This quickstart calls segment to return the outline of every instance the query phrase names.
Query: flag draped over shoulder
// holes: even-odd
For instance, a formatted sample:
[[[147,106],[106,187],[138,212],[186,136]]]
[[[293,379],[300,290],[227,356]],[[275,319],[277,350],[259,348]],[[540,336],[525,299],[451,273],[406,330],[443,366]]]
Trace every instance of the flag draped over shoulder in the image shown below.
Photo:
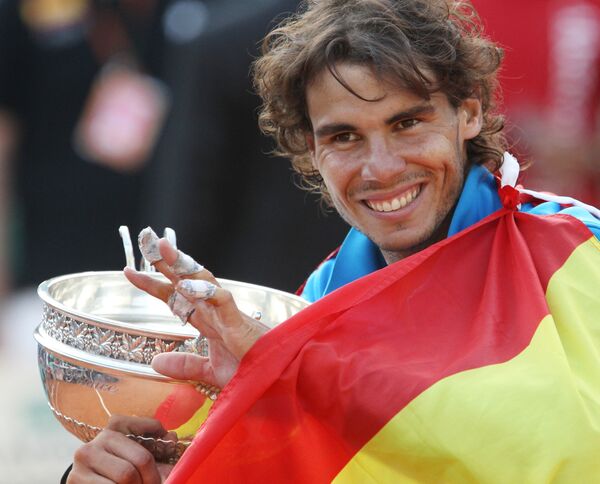
[[[208,419],[171,475],[168,482],[312,482],[490,482],[588,482],[591,476],[600,476],[600,243],[580,221],[565,215],[538,216],[501,209],[467,230],[333,292],[261,338],[244,358],[237,374],[214,404]]]

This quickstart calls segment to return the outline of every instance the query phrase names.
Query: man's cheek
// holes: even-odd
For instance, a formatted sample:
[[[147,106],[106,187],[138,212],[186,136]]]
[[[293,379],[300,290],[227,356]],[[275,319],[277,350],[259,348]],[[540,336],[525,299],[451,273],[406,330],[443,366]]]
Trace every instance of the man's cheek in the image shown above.
[[[406,157],[416,162],[420,162],[424,164],[437,164],[455,155],[457,147],[457,143],[454,139],[453,134],[449,140],[448,134],[442,130],[416,135],[402,142]]]

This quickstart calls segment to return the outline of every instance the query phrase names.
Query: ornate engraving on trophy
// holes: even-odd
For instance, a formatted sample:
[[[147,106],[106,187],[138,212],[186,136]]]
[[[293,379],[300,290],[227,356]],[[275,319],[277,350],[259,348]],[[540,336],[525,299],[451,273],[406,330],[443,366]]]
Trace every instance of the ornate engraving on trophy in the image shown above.
[[[75,319],[65,315],[44,304],[42,326],[49,336],[60,342],[89,353],[116,359],[149,365],[155,355],[164,352],[184,350],[182,341],[164,340],[157,338],[133,335],[108,329],[104,329]]]
[[[76,384],[82,386],[86,386],[103,392],[118,393],[118,378],[93,370],[77,366],[55,357],[42,348],[38,348],[38,358],[44,363],[39,368],[44,368],[44,372],[41,376],[43,381],[51,385],[57,382],[62,382]]]

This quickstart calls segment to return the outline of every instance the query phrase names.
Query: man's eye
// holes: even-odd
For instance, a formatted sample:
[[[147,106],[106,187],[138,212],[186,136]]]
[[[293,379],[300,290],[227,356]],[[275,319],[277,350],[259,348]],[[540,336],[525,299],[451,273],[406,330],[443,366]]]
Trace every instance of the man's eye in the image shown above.
[[[407,129],[415,126],[421,122],[417,119],[412,118],[410,119],[403,120],[398,122],[397,127],[400,129]]]
[[[340,133],[334,136],[334,141],[343,143],[355,141],[359,139],[359,136],[355,133],[349,132],[345,132],[347,133]]]

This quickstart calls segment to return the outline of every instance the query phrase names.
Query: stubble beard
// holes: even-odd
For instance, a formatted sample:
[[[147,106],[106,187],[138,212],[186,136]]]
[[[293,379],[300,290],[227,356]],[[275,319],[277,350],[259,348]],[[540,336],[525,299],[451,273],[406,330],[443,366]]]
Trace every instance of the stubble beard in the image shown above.
[[[385,260],[388,265],[398,261],[423,250],[447,237],[448,233],[455,209],[463,189],[468,169],[468,163],[462,162],[462,176],[459,181],[446,196],[441,209],[436,213],[436,217],[433,224],[420,238],[417,242],[408,247],[396,248],[398,247],[387,247],[382,243],[381,245],[374,241],[381,251]],[[458,152],[456,156],[461,156]],[[398,230],[402,230],[401,226]]]
[[[333,197],[331,197],[331,202],[342,219],[349,225],[365,235],[374,243],[378,246],[385,260],[388,265],[398,261],[423,250],[447,237],[452,218],[459,198],[462,192],[466,178],[470,165],[466,159],[466,154],[460,146],[459,137],[459,131],[457,126],[456,135],[456,140],[455,155],[457,160],[462,160],[461,165],[462,175],[459,181],[446,196],[442,208],[438,212],[432,226],[422,235],[418,241],[407,247],[387,247],[383,241],[378,242],[354,223],[347,215],[338,201]],[[398,231],[403,230],[402,227],[398,227]]]

